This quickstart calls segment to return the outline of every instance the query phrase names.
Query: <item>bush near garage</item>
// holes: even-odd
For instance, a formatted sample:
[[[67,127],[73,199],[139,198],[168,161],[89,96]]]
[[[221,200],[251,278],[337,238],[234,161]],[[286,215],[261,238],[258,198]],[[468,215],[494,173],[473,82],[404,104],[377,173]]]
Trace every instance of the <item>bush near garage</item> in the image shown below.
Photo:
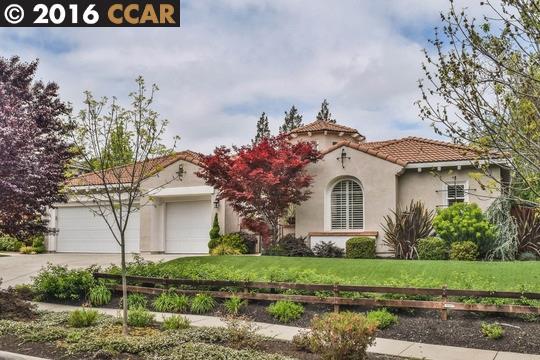
[[[346,258],[355,258],[368,259],[376,257],[376,246],[374,238],[364,237],[356,237],[349,239],[346,243]]]
[[[444,260],[448,258],[448,247],[445,241],[440,238],[436,237],[427,237],[429,238],[420,239],[417,244],[417,251],[419,260]]]
[[[19,250],[23,245],[23,243],[17,239],[11,236],[7,235],[1,235],[0,233],[0,251],[13,252],[18,252]]]
[[[221,236],[217,239],[212,239],[209,244],[210,253],[214,255],[227,255],[246,254],[249,252],[249,248],[245,241],[245,238],[239,233],[232,233]],[[219,248],[221,250],[215,250]]]

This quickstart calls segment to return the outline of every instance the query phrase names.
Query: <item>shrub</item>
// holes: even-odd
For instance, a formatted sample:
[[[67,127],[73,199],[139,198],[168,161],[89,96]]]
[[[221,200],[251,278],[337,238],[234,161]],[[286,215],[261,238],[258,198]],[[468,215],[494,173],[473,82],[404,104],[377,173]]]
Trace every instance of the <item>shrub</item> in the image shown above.
[[[331,258],[340,258],[344,256],[344,251],[341,247],[336,246],[334,242],[325,242],[323,241],[316,244],[313,248],[313,252],[316,257]]]
[[[172,292],[166,292],[161,294],[154,300],[153,305],[154,309],[160,312],[186,312],[189,308],[189,298],[185,295],[180,295],[176,293]]]
[[[269,305],[267,309],[270,315],[279,321],[279,322],[286,323],[299,319],[303,315],[304,311],[304,307],[300,304],[295,303],[287,300],[281,300],[276,302]]]
[[[278,244],[282,251],[283,251],[282,256],[299,257],[306,257],[313,256],[312,250],[307,246],[305,237],[297,237],[293,234],[287,234],[279,240]]]
[[[253,349],[257,348],[262,339],[262,337],[256,333],[258,327],[251,321],[247,318],[233,316],[229,316],[223,319],[226,323],[225,333],[226,332],[228,346],[237,349]]]
[[[410,205],[406,208],[398,207],[396,211],[392,211],[392,214],[384,217],[385,222],[382,226],[385,233],[384,244],[390,248],[396,258],[405,259],[413,259],[416,254],[417,241],[422,238],[428,237],[431,233],[433,229],[433,211],[426,209],[423,203],[411,201]]]
[[[376,331],[376,324],[368,320],[364,315],[350,312],[343,312],[341,313],[328,313],[321,316],[316,316],[311,323],[311,332],[309,336],[310,349],[314,352],[321,355],[323,359],[337,360],[346,359],[356,359],[360,360],[367,359],[366,348],[373,343],[375,339],[374,335]]]
[[[142,307],[133,308],[128,311],[128,317],[127,321],[128,325],[136,327],[145,327],[153,324],[154,320],[154,315]]]
[[[39,254],[47,252],[44,244],[44,235],[41,234],[41,235],[34,236],[32,239],[32,246],[34,249],[35,253]]]
[[[46,268],[43,268],[33,280],[33,288],[37,296],[41,298],[64,300],[78,300],[86,298],[89,291],[96,283],[92,275],[93,269],[68,269],[67,266],[48,264]]]
[[[219,240],[220,236],[220,228],[218,219],[218,215],[217,212],[214,216],[213,223],[209,233],[210,239],[211,240]],[[212,246],[211,248],[209,244],[210,251],[211,249],[212,251]]]
[[[214,298],[209,295],[205,294],[198,294],[191,300],[191,312],[198,314],[202,314],[207,313],[213,310],[216,306],[216,302]]]
[[[182,316],[176,315],[174,315],[164,319],[162,327],[166,330],[177,330],[186,329],[190,327],[190,321],[186,318]]]
[[[479,253],[477,244],[471,241],[463,241],[459,242],[455,242],[451,244],[450,253],[450,259],[453,260],[469,261],[473,261],[477,259]]]
[[[20,253],[23,254],[27,254],[25,255],[32,254],[37,254],[37,253],[36,249],[31,246],[21,246],[19,250]]]
[[[93,306],[101,306],[107,304],[111,301],[112,296],[111,292],[105,285],[101,284],[91,288],[89,291],[88,299]]]
[[[248,252],[246,253],[252,254],[256,253],[256,250],[258,241],[257,237],[253,234],[252,234],[245,232],[237,232],[231,234],[239,236],[247,247]]]
[[[524,252],[519,255],[519,260],[522,261],[533,261],[538,260],[538,256],[536,254],[529,252]]]
[[[517,248],[518,253],[530,252],[540,257],[540,209],[536,208],[521,206],[516,206],[511,210],[511,214],[516,224],[518,250]]]
[[[243,307],[247,306],[247,302],[246,300],[242,300],[240,297],[236,296],[232,296],[232,297],[226,300],[225,300],[224,304],[223,304],[227,312],[228,313],[232,315],[238,315],[240,311]]]
[[[481,256],[485,256],[490,250],[497,232],[496,226],[488,222],[481,210],[477,204],[461,203],[456,203],[445,209],[439,210],[433,221],[433,225],[438,236],[447,242],[449,245],[455,242],[468,241],[474,241],[477,245]]]
[[[226,244],[218,244],[216,247],[211,250],[211,255],[214,256],[235,255],[240,255],[241,253],[239,250]]]
[[[128,309],[146,309],[148,304],[148,300],[145,295],[137,293],[132,293],[134,294],[129,294],[127,299]]]
[[[230,233],[232,234],[228,234],[221,237],[221,244],[223,244],[231,247],[237,250],[242,254],[247,254],[248,252],[248,248],[243,239],[239,234],[235,233]]]
[[[366,314],[367,319],[375,323],[378,329],[385,329],[398,322],[398,316],[391,313],[386,309],[380,309],[378,310],[371,311]]]
[[[448,249],[445,241],[437,237],[427,237],[429,238],[419,239],[417,246],[418,258],[421,260],[443,260],[447,259],[448,255]]]
[[[363,237],[355,237],[350,239],[346,243],[346,254],[347,258],[365,258],[363,259],[375,258],[376,252],[375,238]]]
[[[96,321],[99,313],[95,310],[87,309],[81,309],[79,310],[75,310],[70,313],[68,319],[68,323],[70,326],[79,328],[92,326]]]
[[[489,338],[495,340],[502,338],[504,334],[504,330],[501,325],[495,323],[493,324],[482,323],[481,325],[481,329],[482,333],[484,336]]]
[[[24,244],[15,238],[7,235],[0,235],[0,251],[14,252],[18,252],[19,250],[23,245]]]
[[[495,225],[497,230],[494,238],[490,246],[485,258],[489,260],[493,260],[496,259],[506,261],[511,261],[515,260],[518,253],[517,232],[517,226],[512,216],[510,216],[513,203],[513,200],[505,196],[496,198],[485,212],[486,220]]]

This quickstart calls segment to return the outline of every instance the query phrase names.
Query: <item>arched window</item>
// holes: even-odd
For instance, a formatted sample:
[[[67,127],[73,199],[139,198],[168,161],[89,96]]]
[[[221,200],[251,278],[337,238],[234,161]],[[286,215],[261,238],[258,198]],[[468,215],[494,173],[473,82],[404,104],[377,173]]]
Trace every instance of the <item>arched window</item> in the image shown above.
[[[337,182],[333,187],[331,191],[331,230],[356,230],[364,228],[363,193],[362,187],[360,185],[357,181],[350,179],[344,179]]]

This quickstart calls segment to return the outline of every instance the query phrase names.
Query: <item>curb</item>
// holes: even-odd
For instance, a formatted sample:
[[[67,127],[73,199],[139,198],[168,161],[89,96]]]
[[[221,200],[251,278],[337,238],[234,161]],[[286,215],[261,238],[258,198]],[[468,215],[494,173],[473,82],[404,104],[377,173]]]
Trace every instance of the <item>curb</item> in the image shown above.
[[[20,354],[3,351],[0,350],[0,360],[50,360],[48,359],[36,357]]]

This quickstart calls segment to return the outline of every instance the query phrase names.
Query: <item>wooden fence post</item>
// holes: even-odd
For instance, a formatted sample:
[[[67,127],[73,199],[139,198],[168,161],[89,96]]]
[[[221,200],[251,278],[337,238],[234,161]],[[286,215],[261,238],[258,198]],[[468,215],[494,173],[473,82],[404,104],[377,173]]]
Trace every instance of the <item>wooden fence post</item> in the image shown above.
[[[340,295],[339,292],[338,284],[334,284],[333,292],[334,300],[334,312],[339,313],[340,309],[340,305],[337,303],[337,299],[339,296]]]
[[[448,318],[448,311],[446,307],[446,303],[448,299],[447,292],[447,285],[445,284],[442,289],[442,307],[440,312],[441,320],[446,321]]]

